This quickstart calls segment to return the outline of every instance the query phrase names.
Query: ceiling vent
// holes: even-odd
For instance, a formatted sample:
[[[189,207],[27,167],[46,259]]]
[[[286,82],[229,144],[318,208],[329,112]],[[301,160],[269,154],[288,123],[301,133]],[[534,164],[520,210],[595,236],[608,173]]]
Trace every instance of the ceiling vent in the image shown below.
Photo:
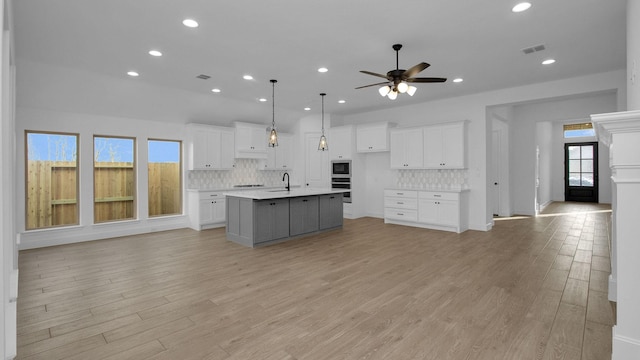
[[[210,78],[210,76],[202,74],[201,74],[197,76],[196,77],[196,78],[204,80],[206,80]]]
[[[546,49],[546,46],[543,44],[539,44],[541,45],[537,45],[530,47],[522,49],[522,52],[525,54],[530,54],[536,52],[542,51]]]

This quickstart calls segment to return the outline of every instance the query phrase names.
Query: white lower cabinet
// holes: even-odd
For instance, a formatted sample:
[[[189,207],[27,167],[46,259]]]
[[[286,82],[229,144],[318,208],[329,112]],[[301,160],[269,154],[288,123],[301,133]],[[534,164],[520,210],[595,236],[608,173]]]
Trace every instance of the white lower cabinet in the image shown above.
[[[385,221],[388,219],[403,221],[417,221],[418,212],[417,210],[418,202],[417,191],[386,190],[385,191],[384,207]]]
[[[222,192],[210,191],[190,191],[188,200],[189,202],[189,209],[190,227],[196,230],[201,230],[205,229],[225,226],[226,216],[226,200]]]
[[[384,201],[385,211],[385,223],[391,223],[449,231],[460,233],[468,229],[468,191],[430,191],[400,190],[386,189]]]

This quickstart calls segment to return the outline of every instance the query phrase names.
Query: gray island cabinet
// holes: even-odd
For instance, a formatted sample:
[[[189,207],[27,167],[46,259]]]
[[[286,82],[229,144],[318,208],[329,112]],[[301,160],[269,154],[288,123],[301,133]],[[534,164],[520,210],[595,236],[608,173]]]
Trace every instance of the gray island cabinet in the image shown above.
[[[342,227],[343,223],[343,190],[304,188],[305,189],[247,191],[226,193],[226,233],[227,239],[242,245],[250,247],[262,246]]]

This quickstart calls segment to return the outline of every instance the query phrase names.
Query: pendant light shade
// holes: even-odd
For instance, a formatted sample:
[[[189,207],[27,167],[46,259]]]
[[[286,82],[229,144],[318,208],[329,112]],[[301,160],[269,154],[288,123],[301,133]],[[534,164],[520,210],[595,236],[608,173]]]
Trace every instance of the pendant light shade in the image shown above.
[[[324,131],[324,97],[327,93],[320,93],[320,95],[322,99],[322,131],[318,147],[319,152],[320,151],[327,151],[328,149],[327,139],[326,139]]]
[[[379,94],[384,97],[385,96],[391,91],[391,87],[387,85],[384,86],[380,88],[379,89]]]
[[[269,81],[272,83],[272,124],[268,140],[268,145],[269,147],[273,147],[278,146],[277,134],[275,126],[275,83],[278,81],[273,79]]]

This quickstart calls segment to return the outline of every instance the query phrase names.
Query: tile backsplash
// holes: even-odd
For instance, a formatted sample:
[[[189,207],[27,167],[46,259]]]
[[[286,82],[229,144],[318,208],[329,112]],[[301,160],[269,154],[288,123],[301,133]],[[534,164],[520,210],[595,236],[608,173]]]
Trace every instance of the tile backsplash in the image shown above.
[[[267,186],[279,186],[283,185],[282,178],[285,171],[281,170],[258,170],[260,160],[254,159],[236,159],[236,164],[234,169],[230,170],[192,170],[187,172],[187,185],[189,189],[214,189],[231,188],[236,185],[259,184]]]
[[[397,179],[397,184],[398,188],[431,189],[464,189],[468,188],[468,170],[435,169],[437,170],[398,170]]]

